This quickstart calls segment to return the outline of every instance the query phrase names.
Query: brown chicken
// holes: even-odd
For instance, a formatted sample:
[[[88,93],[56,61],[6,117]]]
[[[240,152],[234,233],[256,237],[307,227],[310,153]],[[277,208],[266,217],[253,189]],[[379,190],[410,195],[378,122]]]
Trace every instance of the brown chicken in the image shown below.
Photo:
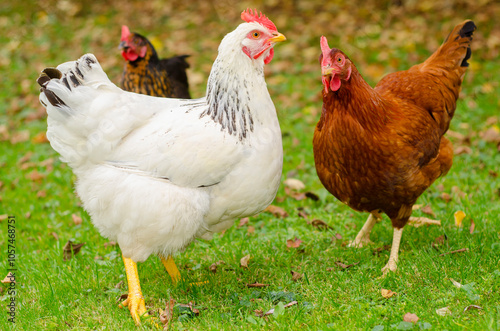
[[[447,173],[452,164],[453,152],[451,142],[444,137],[455,111],[458,96],[471,53],[470,45],[476,25],[468,20],[456,26],[440,48],[424,62],[407,70],[386,75],[373,89],[364,80],[351,60],[341,50],[329,48],[325,37],[321,38],[322,55],[320,59],[324,89],[322,113],[314,134],[313,145],[317,174],[326,189],[341,201],[357,211],[365,211],[370,213],[367,221],[351,245],[358,247],[370,242],[369,235],[375,223],[380,220],[382,212],[388,215],[394,228],[393,241],[389,261],[382,271],[396,271],[402,229],[409,220],[433,224],[432,220],[410,217],[416,200],[437,178]]]
[[[121,81],[121,88],[127,91],[144,94],[151,96],[190,99],[188,79],[186,73],[186,69],[190,67],[186,61],[187,55],[178,56],[160,60],[152,44],[144,37],[136,33],[131,33],[127,26],[122,26],[121,42],[119,47],[126,62]]]

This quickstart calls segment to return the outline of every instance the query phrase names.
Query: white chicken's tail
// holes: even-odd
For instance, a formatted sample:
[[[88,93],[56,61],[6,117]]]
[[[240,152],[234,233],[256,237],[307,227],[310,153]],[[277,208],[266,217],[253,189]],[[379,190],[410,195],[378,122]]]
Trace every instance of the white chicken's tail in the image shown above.
[[[40,102],[46,107],[48,115],[48,123],[47,136],[53,148],[61,155],[63,160],[75,168],[87,161],[97,158],[105,152],[102,145],[103,141],[93,141],[93,136],[107,124],[102,121],[106,118],[103,107],[106,102],[105,94],[114,94],[122,91],[110,81],[98,62],[95,56],[91,54],[86,54],[76,61],[64,63],[55,68],[45,68],[37,81],[40,86]],[[96,112],[101,112],[101,117],[94,116]]]

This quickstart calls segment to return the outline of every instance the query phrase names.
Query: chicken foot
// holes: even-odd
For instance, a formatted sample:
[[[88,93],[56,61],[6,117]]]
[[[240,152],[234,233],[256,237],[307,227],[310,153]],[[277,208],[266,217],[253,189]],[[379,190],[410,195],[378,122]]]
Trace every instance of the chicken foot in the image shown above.
[[[389,260],[387,264],[382,268],[382,271],[384,276],[386,275],[388,271],[392,271],[395,272],[397,268],[397,265],[399,250],[400,243],[402,235],[403,228],[394,228],[393,236],[393,240],[391,248]]]
[[[354,240],[349,243],[348,247],[356,247],[360,248],[368,244],[374,243],[370,239],[370,234],[375,224],[381,221],[381,214],[373,210],[370,214],[367,220],[359,232]]]
[[[128,307],[134,321],[136,325],[140,325],[140,316],[149,316],[146,311],[145,302],[142,293],[138,274],[137,265],[133,260],[122,255],[125,267],[127,277],[128,287],[128,295],[127,299],[120,304],[120,308],[124,307]]]

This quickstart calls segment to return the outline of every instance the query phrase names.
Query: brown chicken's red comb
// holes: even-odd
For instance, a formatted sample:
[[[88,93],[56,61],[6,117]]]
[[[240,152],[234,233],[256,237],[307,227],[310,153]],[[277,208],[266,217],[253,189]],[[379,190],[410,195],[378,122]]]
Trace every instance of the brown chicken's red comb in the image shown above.
[[[277,31],[275,24],[264,15],[260,12],[259,15],[256,9],[253,11],[252,9],[248,8],[247,9],[247,10],[242,12],[241,14],[241,18],[248,23],[252,22],[256,22],[261,24],[265,27],[272,31]]]
[[[322,62],[321,64],[322,66],[326,66],[328,61],[328,56],[331,50],[328,45],[328,44],[327,40],[325,36],[322,36],[320,40],[321,49],[323,56]]]

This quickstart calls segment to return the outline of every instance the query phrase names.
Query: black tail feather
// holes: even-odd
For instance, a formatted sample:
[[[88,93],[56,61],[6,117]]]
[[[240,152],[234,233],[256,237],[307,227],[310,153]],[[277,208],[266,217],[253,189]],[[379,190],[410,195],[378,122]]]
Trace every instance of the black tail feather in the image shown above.
[[[473,21],[467,21],[464,25],[459,32],[460,37],[465,38],[472,38],[473,32],[475,31],[476,27],[476,26]],[[461,67],[468,67],[470,63],[466,62],[470,59],[472,53],[471,50],[470,45],[467,49],[467,50],[466,54],[461,64]]]

